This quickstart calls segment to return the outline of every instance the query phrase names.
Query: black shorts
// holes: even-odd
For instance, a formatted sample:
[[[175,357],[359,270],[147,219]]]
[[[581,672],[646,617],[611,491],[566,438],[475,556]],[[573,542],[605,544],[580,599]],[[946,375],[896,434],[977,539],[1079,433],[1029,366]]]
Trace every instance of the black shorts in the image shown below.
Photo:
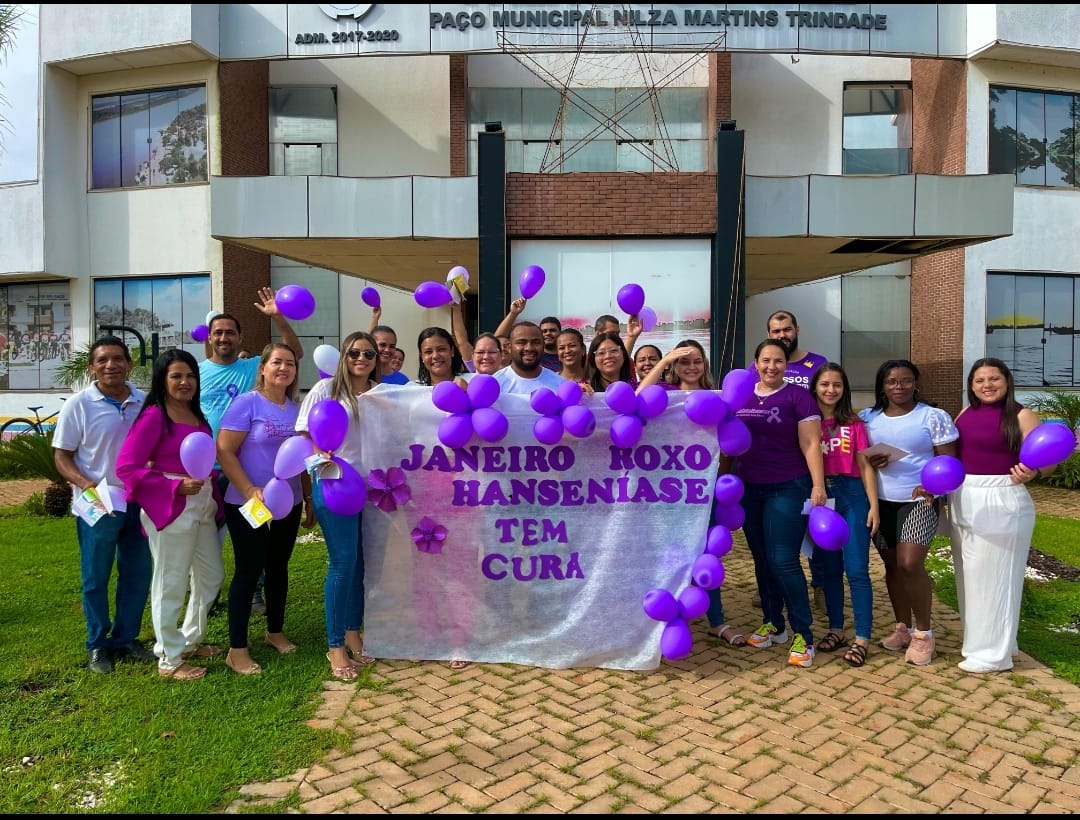
[[[927,504],[924,498],[910,502],[879,500],[880,525],[874,542],[878,549],[894,548],[901,542],[914,543],[928,547],[937,532],[940,509],[940,499],[935,499],[931,504]]]

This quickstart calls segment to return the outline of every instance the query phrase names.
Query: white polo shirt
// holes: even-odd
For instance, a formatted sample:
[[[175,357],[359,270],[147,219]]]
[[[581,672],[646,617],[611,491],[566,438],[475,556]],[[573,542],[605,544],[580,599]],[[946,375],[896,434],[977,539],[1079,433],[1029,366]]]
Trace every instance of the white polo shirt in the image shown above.
[[[104,476],[110,486],[123,487],[115,472],[117,457],[122,444],[146,397],[145,393],[133,384],[127,381],[130,394],[118,408],[105,398],[95,382],[67,399],[62,405],[52,440],[53,447],[74,452],[74,461],[80,472],[98,483]],[[82,493],[79,488],[73,486],[73,499]]]
[[[529,395],[536,389],[540,387],[547,387],[556,391],[566,380],[551,370],[541,367],[536,378],[525,378],[516,373],[511,365],[499,370],[494,374],[494,378],[498,381],[503,394],[520,394]]]

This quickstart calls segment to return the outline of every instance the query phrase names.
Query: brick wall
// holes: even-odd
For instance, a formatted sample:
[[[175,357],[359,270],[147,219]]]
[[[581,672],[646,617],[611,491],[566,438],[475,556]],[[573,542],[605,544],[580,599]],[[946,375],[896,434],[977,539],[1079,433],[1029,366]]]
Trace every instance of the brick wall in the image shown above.
[[[267,61],[239,61],[219,63],[219,81],[221,132],[221,172],[223,176],[265,176],[269,174],[269,140],[268,99],[269,67]],[[254,307],[259,288],[270,285],[270,255],[226,244],[223,249],[223,277],[224,311],[235,315],[241,323],[244,347],[256,355],[270,339],[270,321]]]
[[[468,99],[467,76],[467,57],[463,55],[450,55],[449,60],[450,173],[452,177],[467,176]]]
[[[919,258],[912,262],[910,311],[911,359],[921,370],[921,392],[926,398],[955,415],[962,407],[963,369],[964,249],[954,249]],[[914,173],[953,175],[965,173],[966,155],[966,68],[964,62],[913,58],[911,65],[913,96],[913,169]]]

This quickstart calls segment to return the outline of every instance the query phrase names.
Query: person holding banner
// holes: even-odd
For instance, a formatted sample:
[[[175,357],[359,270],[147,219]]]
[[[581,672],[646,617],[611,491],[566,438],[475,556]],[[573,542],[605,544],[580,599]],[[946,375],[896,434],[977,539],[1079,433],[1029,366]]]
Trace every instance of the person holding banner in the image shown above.
[[[564,379],[577,382],[584,387],[588,384],[586,377],[587,372],[586,365],[587,357],[586,348],[582,334],[576,328],[568,327],[559,332],[556,343],[557,352],[561,363],[559,374]]]
[[[640,382],[659,362],[662,358],[663,354],[657,346],[650,344],[642,344],[634,351],[633,358],[633,368],[636,379]]]
[[[808,497],[813,507],[825,504],[827,499],[821,445],[821,411],[808,391],[784,381],[788,355],[786,346],[779,339],[767,339],[757,345],[753,362],[759,377],[748,405],[734,413],[749,429],[751,441],[749,449],[737,459],[735,471],[745,485],[741,504],[746,515],[743,530],[753,558],[764,621],[747,642],[757,649],[787,643],[789,635],[784,623],[784,605],[794,634],[788,663],[804,668],[812,666],[815,655],[809,597],[800,558],[801,544],[808,525],[802,511]]]
[[[472,346],[471,361],[466,363],[470,371],[462,374],[458,377],[464,385],[474,374],[482,374],[493,375],[501,368],[502,354],[500,342],[493,333],[481,333]]]
[[[418,337],[418,350],[420,361],[417,382],[422,385],[433,386],[443,381],[449,381],[467,371],[461,354],[451,334],[444,327],[432,326],[421,331]]]
[[[253,499],[264,503],[263,489],[275,478],[274,465],[279,446],[293,434],[299,408],[297,402],[298,372],[296,355],[289,345],[271,342],[262,350],[254,389],[236,396],[223,416],[217,439],[218,459],[229,481],[225,496],[225,515],[235,555],[235,569],[228,596],[230,647],[224,663],[240,675],[258,674],[262,669],[251,657],[248,646],[248,632],[252,608],[252,592],[265,569],[264,594],[267,624],[265,642],[283,655],[297,650],[283,632],[289,564],[301,519],[301,499],[306,500],[306,526],[310,528],[315,522],[310,475],[306,472],[287,480],[293,497],[289,515],[256,526],[244,515],[244,507]]]
[[[206,630],[208,612],[220,589],[225,574],[218,534],[219,521],[224,518],[223,499],[214,473],[204,478],[191,477],[183,464],[182,444],[189,434],[200,432],[210,437],[211,429],[200,407],[199,367],[191,353],[175,347],[162,353],[155,362],[149,393],[117,456],[116,475],[127,488],[128,500],[141,506],[141,522],[147,533],[153,564],[150,598],[159,675],[179,680],[194,680],[205,676],[207,669],[186,663],[187,658],[209,658],[222,654],[218,646],[200,645]],[[182,627],[176,626],[190,584],[192,589]]]
[[[617,381],[632,383],[630,358],[622,339],[617,331],[606,331],[596,335],[590,344],[587,356],[587,365],[588,383],[594,392],[603,393],[609,385]]]

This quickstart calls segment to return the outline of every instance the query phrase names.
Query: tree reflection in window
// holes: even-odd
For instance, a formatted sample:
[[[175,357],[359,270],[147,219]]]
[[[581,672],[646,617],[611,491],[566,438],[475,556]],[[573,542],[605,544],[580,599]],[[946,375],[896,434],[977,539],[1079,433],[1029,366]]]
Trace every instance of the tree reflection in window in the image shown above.
[[[1074,187],[1077,183],[1077,121],[1080,117],[1080,95],[990,86],[988,157],[990,173],[1014,173],[1018,184],[1058,187]]]

